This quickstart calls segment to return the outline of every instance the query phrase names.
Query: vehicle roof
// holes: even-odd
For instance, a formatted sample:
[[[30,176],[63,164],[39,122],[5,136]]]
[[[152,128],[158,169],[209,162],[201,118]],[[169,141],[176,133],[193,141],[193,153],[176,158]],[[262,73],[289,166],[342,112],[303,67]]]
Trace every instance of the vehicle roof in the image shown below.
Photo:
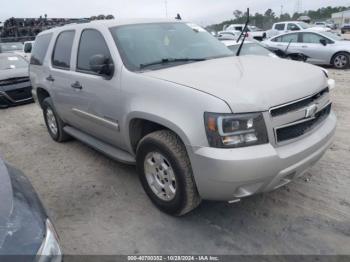
[[[236,40],[221,40],[221,42],[227,46],[231,46],[240,45],[242,41],[239,41],[238,44]],[[243,42],[249,44],[254,43],[253,41],[245,40],[245,42]]]
[[[314,28],[308,28],[310,29],[306,29],[299,31],[293,31],[285,33],[280,34],[272,37],[270,39],[276,38],[282,36],[291,34],[306,33],[314,33],[318,34],[323,35],[324,32],[322,32],[312,29]]]
[[[229,24],[228,28],[230,26],[245,26],[245,24]],[[255,27],[257,26],[251,25],[247,25],[250,27]]]
[[[295,21],[289,21],[277,22],[274,24],[288,23],[300,23],[304,21],[299,21],[293,20]]]
[[[99,27],[112,27],[126,25],[140,24],[155,23],[186,23],[185,21],[173,19],[166,19],[158,18],[160,19],[148,18],[135,18],[133,19],[124,19],[102,20],[98,20],[92,21],[85,23],[74,23],[65,25],[60,27],[56,27],[42,32],[39,35],[45,34],[58,31],[73,29],[86,28],[90,26]]]

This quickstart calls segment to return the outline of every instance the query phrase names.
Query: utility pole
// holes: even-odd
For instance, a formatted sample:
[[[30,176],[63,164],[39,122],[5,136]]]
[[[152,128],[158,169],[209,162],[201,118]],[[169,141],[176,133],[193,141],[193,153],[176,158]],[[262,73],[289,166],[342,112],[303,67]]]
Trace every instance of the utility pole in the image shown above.
[[[284,6],[282,5],[281,5],[281,11],[280,16],[281,18],[283,14],[283,10]]]
[[[165,13],[167,18],[168,16],[168,5],[166,4],[168,4],[167,1],[168,0],[164,0],[165,2]]]

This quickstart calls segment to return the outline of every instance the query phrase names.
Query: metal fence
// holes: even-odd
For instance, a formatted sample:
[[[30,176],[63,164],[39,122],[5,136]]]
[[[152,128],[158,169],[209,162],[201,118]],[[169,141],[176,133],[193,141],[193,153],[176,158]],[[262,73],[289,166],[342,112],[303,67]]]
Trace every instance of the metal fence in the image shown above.
[[[35,36],[23,36],[19,37],[0,37],[0,43],[13,42],[21,42],[23,43],[27,41],[33,41],[35,40]]]

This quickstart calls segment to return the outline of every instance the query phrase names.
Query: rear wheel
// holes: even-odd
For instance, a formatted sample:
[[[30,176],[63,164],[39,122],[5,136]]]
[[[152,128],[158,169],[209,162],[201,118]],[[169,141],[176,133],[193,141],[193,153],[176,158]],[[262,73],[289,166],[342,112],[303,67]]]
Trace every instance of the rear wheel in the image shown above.
[[[60,119],[55,110],[51,98],[46,98],[43,102],[42,104],[44,120],[47,127],[49,133],[53,140],[57,142],[62,142],[66,141],[70,139],[70,136],[63,130],[64,124],[64,122]]]
[[[143,138],[139,144],[137,151],[137,167],[141,183],[145,191],[155,205],[162,211],[172,215],[180,216],[189,212],[198,206],[201,201],[196,187],[189,159],[185,147],[180,139],[173,132],[166,130],[162,130],[150,134]]]
[[[335,68],[340,69],[344,69],[349,68],[350,61],[350,57],[348,53],[347,53],[342,52],[335,55],[332,60],[332,64]]]

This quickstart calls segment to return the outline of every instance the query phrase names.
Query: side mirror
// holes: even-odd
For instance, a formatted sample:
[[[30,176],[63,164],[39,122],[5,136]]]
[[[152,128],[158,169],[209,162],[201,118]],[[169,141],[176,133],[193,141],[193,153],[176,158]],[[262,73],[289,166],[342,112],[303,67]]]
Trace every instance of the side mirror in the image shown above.
[[[324,39],[320,39],[320,43],[324,46],[328,45],[327,44],[327,41]]]
[[[24,53],[31,53],[32,49],[32,44],[26,44],[24,47]]]
[[[110,77],[113,75],[114,71],[114,66],[111,60],[107,57],[101,54],[96,54],[91,57],[89,61],[89,64],[92,71],[99,75]]]

